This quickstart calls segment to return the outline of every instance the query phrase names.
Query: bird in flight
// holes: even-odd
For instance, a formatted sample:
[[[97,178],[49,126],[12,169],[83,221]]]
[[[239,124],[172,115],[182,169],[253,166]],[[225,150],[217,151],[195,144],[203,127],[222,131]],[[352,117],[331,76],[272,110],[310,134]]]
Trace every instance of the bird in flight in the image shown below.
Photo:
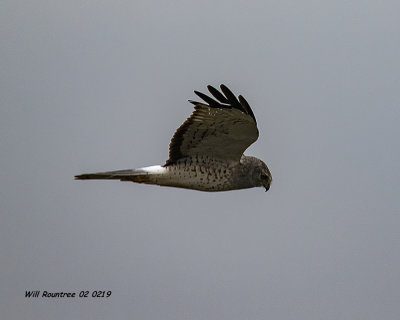
[[[134,169],[82,174],[74,176],[77,180],[100,179],[111,179],[164,186],[178,187],[203,191],[224,191],[260,187],[264,187],[268,192],[272,179],[271,174],[266,164],[258,158],[244,155],[243,152],[258,138],[259,134],[255,117],[248,103],[240,94],[237,98],[223,83],[220,87],[222,92],[211,86],[207,87],[214,99],[201,92],[193,91],[205,102],[188,101],[194,105],[194,110],[190,117],[177,129],[171,140],[169,147],[169,158],[164,165],[158,165]]]

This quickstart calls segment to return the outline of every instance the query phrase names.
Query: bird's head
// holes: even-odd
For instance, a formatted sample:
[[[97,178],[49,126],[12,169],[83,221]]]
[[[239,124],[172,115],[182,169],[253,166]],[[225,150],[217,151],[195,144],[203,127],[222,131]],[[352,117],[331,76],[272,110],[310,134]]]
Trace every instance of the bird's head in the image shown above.
[[[266,164],[261,160],[255,157],[243,155],[241,159],[242,170],[243,174],[246,178],[245,180],[248,185],[250,185],[246,187],[264,187],[268,191],[270,187],[272,180],[272,176]]]

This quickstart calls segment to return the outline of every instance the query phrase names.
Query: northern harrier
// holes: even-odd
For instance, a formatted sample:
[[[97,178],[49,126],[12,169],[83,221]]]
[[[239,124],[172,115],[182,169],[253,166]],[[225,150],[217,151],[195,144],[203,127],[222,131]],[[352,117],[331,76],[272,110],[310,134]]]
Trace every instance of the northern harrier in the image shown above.
[[[169,148],[169,158],[164,165],[157,165],[143,168],[84,174],[75,176],[75,179],[83,180],[90,179],[113,179],[143,183],[192,189],[204,191],[223,191],[256,187],[264,187],[268,192],[272,179],[271,173],[265,163],[256,157],[246,156],[243,153],[259,136],[255,117],[248,103],[240,94],[238,98],[224,85],[220,85],[222,93],[211,86],[206,87],[215,99],[200,92],[194,91],[205,103],[188,100],[195,106],[192,114],[177,130],[173,136]]]

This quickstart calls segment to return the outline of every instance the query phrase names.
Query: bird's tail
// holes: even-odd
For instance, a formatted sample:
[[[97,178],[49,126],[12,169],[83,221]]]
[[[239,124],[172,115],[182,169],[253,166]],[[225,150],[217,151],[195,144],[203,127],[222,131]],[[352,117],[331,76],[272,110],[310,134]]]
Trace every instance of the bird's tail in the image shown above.
[[[76,180],[89,180],[94,179],[98,180],[109,179],[113,179],[123,181],[131,181],[140,183],[144,183],[149,182],[149,173],[144,170],[140,169],[129,169],[125,170],[121,170],[105,172],[91,173],[86,173],[74,176]]]

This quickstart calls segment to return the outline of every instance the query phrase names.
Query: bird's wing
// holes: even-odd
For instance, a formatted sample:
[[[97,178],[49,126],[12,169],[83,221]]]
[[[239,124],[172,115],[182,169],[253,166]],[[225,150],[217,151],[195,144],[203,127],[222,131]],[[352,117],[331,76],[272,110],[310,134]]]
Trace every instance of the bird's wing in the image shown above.
[[[166,163],[167,166],[185,158],[204,157],[215,160],[224,161],[239,161],[243,153],[251,144],[257,140],[259,133],[254,115],[247,101],[239,94],[238,100],[233,93],[225,86],[221,85],[221,92],[211,86],[207,87],[215,99],[196,91],[194,93],[206,102],[204,103],[188,100],[195,105],[194,110],[190,117],[177,129],[171,140],[169,150],[169,158]]]

